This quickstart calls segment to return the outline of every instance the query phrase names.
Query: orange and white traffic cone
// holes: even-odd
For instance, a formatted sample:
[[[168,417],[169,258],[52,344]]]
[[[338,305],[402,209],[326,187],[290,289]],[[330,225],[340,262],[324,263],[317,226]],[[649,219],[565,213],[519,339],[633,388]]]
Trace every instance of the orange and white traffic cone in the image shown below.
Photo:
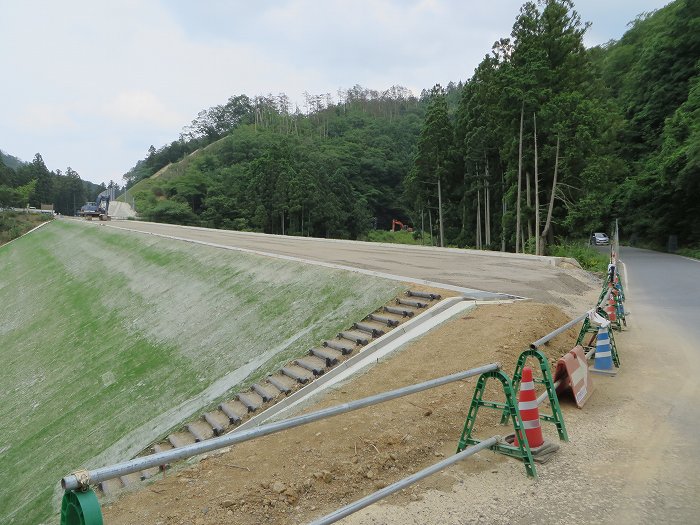
[[[528,367],[524,367],[522,373],[522,379],[518,396],[518,406],[529,446],[532,449],[537,448],[543,445],[544,441],[541,427],[536,393],[534,385],[532,368]],[[517,432],[514,441],[514,446],[519,446]]]

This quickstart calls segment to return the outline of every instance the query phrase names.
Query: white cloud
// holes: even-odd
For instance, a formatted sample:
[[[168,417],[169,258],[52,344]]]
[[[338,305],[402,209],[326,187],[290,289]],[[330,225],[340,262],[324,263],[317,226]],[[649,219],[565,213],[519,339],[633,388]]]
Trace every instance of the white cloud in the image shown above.
[[[44,134],[69,129],[75,129],[76,123],[67,108],[55,105],[36,103],[38,104],[30,104],[24,107],[21,113],[17,116],[16,121],[21,129],[25,132],[34,132],[40,134]]]
[[[159,146],[177,138],[180,131],[202,109],[224,102],[233,94],[287,93],[293,101],[301,101],[303,92],[324,93],[358,84],[381,91],[399,83],[417,92],[439,82],[466,80],[497,38],[509,34],[521,0],[492,0],[488,3],[453,0],[272,0],[264,2],[202,0],[130,0],[98,3],[93,0],[25,0],[21,2],[4,2],[0,19],[0,50],[0,69],[6,74],[0,88],[3,113],[0,122],[0,149],[29,160],[39,150],[51,168],[72,166],[86,179],[101,182],[125,172],[145,155],[149,145]],[[664,0],[645,0],[612,3],[607,0],[579,0],[576,4],[584,19],[594,21],[592,41],[621,36],[625,23],[638,12],[662,5]]]
[[[108,101],[104,108],[104,114],[117,121],[132,121],[136,123],[148,123],[165,128],[171,128],[181,126],[185,117],[167,108],[156,95],[148,91],[142,90],[121,91],[116,97]]]

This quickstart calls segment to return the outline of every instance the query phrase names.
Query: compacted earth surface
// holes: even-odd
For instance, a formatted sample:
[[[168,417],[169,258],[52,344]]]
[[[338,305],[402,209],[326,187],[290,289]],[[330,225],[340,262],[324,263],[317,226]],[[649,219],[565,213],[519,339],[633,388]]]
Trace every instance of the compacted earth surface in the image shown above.
[[[227,450],[167,470],[163,479],[103,504],[106,524],[150,523],[154,524],[283,523],[306,523],[426,467],[455,452],[476,380],[472,378],[237,445]],[[529,343],[570,320],[555,306],[525,301],[508,304],[483,305],[454,318],[378,362],[360,376],[332,388],[305,410],[315,410],[497,361],[510,376],[520,353]],[[580,448],[585,455],[594,454],[573,437],[547,465],[538,465],[540,482],[526,477],[524,467],[518,461],[485,451],[423,481],[348,519],[360,523],[385,523],[397,518],[396,509],[409,509],[417,523],[510,522],[517,518],[518,502],[523,496],[534,498],[543,479],[558,478],[580,460],[571,452]],[[509,428],[498,425],[498,413],[481,408],[476,428],[479,437],[508,434]],[[572,328],[543,348],[551,364],[573,347],[578,331]],[[563,398],[564,413],[572,436],[578,435],[574,404]],[[545,438],[557,441],[556,428],[544,423]],[[471,490],[483,495],[483,504],[475,507]],[[502,400],[494,382],[488,390],[494,400]],[[456,508],[444,505],[444,499],[456,501]],[[421,519],[416,508],[426,513]]]

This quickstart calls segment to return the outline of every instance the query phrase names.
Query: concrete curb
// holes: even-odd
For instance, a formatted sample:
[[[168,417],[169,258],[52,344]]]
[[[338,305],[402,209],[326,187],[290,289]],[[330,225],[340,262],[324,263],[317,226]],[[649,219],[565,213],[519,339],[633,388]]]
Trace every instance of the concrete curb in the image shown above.
[[[371,361],[373,355],[400,337],[404,335],[454,306],[467,300],[461,297],[451,297],[445,299],[424,313],[408,321],[366,346],[358,353],[310,383],[256,416],[248,420],[233,430],[233,432],[261,424],[295,404],[311,396],[342,373],[354,366],[365,361]]]

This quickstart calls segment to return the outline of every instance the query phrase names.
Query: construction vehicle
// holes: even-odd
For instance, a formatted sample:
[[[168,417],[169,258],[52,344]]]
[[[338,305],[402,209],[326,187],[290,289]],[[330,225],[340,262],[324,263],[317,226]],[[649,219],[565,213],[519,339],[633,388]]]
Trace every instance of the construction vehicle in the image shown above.
[[[396,227],[398,226],[399,230],[407,231],[412,232],[413,228],[403,224],[401,221],[394,219],[392,221],[392,226],[391,230],[392,232],[396,231]]]
[[[88,220],[92,220],[93,218],[97,218],[102,221],[110,220],[108,213],[110,198],[110,190],[108,189],[99,194],[97,197],[96,202],[88,202],[80,208],[78,215]]]

